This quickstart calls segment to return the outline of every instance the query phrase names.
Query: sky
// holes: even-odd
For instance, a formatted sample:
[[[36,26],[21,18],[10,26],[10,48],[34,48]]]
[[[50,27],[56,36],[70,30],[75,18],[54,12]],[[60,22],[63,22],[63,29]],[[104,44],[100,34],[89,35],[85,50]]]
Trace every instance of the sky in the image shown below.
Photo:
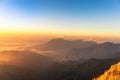
[[[120,13],[120,0],[0,0],[0,32],[3,33],[17,32],[32,33],[37,33],[46,34],[44,33],[51,34],[75,35],[90,36],[109,37],[116,38],[120,38]]]

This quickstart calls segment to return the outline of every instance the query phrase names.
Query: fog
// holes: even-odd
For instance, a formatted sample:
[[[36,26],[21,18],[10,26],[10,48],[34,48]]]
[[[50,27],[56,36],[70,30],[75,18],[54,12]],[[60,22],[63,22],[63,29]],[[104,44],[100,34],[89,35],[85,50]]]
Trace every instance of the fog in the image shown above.
[[[120,44],[118,43],[106,42],[102,43],[98,43],[94,41],[76,40],[68,40],[60,38],[55,38],[48,41],[49,42],[34,44],[35,45],[29,43],[29,45],[25,46],[23,45],[17,46],[13,44],[13,45],[7,47],[15,46],[14,47],[13,49],[6,49],[8,48],[2,50],[2,48],[1,47],[0,56],[0,79],[3,80],[82,80],[90,80],[94,77],[96,77],[100,75],[106,70],[113,64],[119,61],[120,53],[119,48],[120,50]],[[106,64],[102,66],[99,66],[103,64]],[[91,74],[91,72],[93,73],[95,74]]]

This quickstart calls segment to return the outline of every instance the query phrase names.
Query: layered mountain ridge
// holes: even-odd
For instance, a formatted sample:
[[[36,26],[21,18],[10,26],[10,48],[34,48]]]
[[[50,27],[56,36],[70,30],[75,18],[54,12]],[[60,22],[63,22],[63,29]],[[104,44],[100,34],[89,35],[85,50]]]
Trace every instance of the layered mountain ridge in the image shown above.
[[[120,45],[119,43],[115,43],[109,42],[99,43],[92,41],[76,40],[67,40],[60,38],[55,38],[51,40],[44,44],[40,45],[36,45],[30,48],[36,49],[34,50],[45,51],[54,52],[55,57],[59,59],[59,58],[65,60],[72,60],[87,59],[95,58],[98,59],[103,59],[116,58],[120,57]]]

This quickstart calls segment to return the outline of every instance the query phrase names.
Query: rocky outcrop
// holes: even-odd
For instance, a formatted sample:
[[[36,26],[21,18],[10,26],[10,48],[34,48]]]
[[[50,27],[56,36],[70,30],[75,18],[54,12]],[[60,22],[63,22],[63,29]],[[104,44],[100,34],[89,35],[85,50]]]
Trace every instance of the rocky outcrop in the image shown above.
[[[104,74],[99,77],[95,79],[92,80],[120,80],[120,61],[119,63],[112,65],[109,70],[105,71]]]

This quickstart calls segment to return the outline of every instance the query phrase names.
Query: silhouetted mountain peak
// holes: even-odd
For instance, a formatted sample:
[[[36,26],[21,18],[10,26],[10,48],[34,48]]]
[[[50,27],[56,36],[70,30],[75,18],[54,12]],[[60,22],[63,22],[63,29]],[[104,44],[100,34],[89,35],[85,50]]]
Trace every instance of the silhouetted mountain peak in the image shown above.
[[[103,45],[109,46],[110,45],[114,45],[114,43],[110,42],[104,42]]]
[[[51,41],[64,41],[66,39],[60,38],[55,38],[51,39]]]
[[[68,40],[61,38],[53,38],[55,39],[51,39],[47,44],[56,44],[56,45],[61,43],[64,44],[74,44],[72,45],[79,44],[77,45],[86,44],[97,44],[97,43],[93,41],[89,41],[79,40]]]
[[[53,38],[55,39],[51,39],[47,44],[51,44],[58,43],[56,44],[60,43],[63,43],[68,42],[70,41],[60,38]]]
[[[82,48],[92,46],[98,44],[95,42],[91,41],[77,40],[67,40],[60,38],[55,38],[51,40],[47,43],[45,45],[44,49],[53,50],[60,50],[60,51],[64,50],[64,51],[73,49],[74,48]]]

